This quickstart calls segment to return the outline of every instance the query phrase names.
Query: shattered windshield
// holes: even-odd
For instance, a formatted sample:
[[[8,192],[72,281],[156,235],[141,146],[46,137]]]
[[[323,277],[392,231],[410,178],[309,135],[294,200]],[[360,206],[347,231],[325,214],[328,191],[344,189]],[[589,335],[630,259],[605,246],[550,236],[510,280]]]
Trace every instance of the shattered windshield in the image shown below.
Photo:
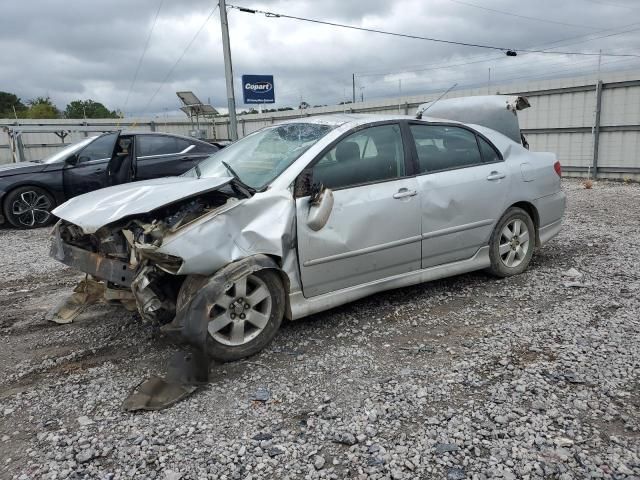
[[[48,164],[64,161],[67,157],[73,153],[75,153],[90,143],[97,138],[97,136],[93,136],[85,139],[81,141],[67,146],[58,151],[51,155],[45,158],[40,162]]]
[[[200,177],[234,176],[247,186],[259,190],[268,185],[308,149],[336,126],[332,125],[309,123],[291,123],[266,128],[249,135],[214,154],[185,175]]]

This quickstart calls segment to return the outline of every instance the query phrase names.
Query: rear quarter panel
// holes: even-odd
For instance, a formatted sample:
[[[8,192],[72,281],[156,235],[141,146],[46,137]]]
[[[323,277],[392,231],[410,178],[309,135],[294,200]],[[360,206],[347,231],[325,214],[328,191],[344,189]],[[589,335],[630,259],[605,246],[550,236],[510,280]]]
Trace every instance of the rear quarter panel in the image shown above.
[[[502,153],[510,173],[511,182],[506,207],[521,202],[531,203],[536,208],[538,215],[538,226],[541,228],[559,221],[565,212],[566,198],[561,186],[561,179],[555,171],[554,164],[557,160],[557,156],[553,153],[545,152],[532,152],[498,132],[478,126],[473,127],[489,138]]]

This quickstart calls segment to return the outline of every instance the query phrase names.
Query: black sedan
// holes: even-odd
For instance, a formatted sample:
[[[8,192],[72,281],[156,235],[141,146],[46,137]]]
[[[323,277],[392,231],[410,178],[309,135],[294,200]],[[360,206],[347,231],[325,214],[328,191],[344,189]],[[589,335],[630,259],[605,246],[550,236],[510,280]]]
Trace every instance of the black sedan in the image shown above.
[[[122,132],[118,131],[91,137],[67,147],[40,161],[20,163],[0,166],[0,204],[4,215],[0,215],[0,223],[7,221],[13,226],[26,229],[39,227],[49,224],[53,219],[51,210],[71,197],[112,185],[160,177],[181,175],[205,158],[218,151],[221,147],[193,138],[154,132]]]

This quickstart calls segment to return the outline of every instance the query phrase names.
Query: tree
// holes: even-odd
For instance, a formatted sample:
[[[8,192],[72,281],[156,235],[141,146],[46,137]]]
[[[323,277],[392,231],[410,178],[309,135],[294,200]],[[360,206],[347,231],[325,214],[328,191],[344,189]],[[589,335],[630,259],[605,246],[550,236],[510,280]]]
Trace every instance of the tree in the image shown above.
[[[47,97],[37,97],[28,101],[29,107],[27,114],[27,118],[38,119],[46,119],[59,118],[60,114],[59,110],[53,103],[48,95]]]
[[[74,119],[91,118],[118,118],[118,115],[116,111],[110,111],[101,103],[88,99],[86,100],[75,100],[69,103],[66,107],[64,114],[66,118]]]
[[[12,118],[16,115],[19,117],[24,116],[27,108],[21,101],[19,97],[14,94],[7,92],[0,91],[0,118]],[[15,108],[15,114],[13,113]]]

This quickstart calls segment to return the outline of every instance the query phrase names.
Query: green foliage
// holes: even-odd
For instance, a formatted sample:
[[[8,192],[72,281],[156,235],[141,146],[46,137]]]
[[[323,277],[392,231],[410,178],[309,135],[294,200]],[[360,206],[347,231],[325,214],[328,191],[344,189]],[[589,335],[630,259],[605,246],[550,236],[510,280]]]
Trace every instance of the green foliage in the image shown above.
[[[28,101],[29,107],[26,113],[26,118],[39,119],[51,119],[60,117],[60,112],[48,96],[46,97],[37,97]]]
[[[18,96],[14,94],[7,92],[0,91],[0,118],[15,118],[14,111],[15,108],[15,113],[19,118],[23,117],[27,109],[27,107],[23,104]]]
[[[119,114],[115,111],[110,111],[101,103],[89,99],[85,100],[74,100],[67,105],[64,114],[65,118],[75,119],[92,118],[118,118]]]

